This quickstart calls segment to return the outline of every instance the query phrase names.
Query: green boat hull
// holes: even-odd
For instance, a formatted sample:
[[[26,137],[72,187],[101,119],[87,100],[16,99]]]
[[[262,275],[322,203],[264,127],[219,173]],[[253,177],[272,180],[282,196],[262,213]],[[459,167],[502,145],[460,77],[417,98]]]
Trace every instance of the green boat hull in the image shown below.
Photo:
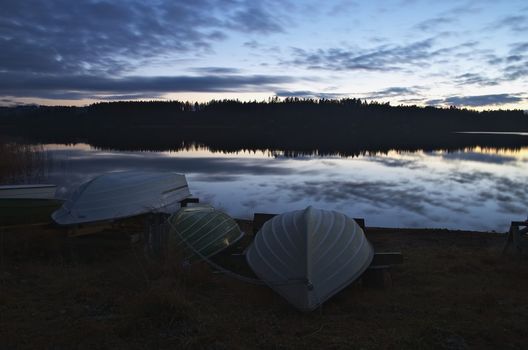
[[[243,235],[237,223],[230,217],[226,214],[210,207],[186,207],[171,216],[168,221],[170,229],[169,240],[169,250],[172,255],[179,256],[185,260],[194,261],[210,257],[229,247],[238,241]]]
[[[51,214],[63,204],[63,201],[58,199],[38,199],[12,198],[5,199],[1,198],[0,201],[0,226],[27,224],[46,223],[51,222]]]

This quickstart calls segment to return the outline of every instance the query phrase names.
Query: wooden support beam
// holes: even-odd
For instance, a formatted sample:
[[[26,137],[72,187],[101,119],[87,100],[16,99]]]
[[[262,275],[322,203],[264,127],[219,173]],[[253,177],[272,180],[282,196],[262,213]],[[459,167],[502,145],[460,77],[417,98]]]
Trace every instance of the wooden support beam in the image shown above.
[[[521,254],[526,251],[528,251],[528,237],[525,236],[528,232],[528,221],[512,221],[509,230],[507,234],[506,241],[502,253],[503,255],[507,252],[509,247],[512,245],[519,254]],[[521,229],[519,228],[524,227]]]
[[[199,198],[191,197],[187,197],[189,198],[186,198],[181,201],[180,202],[181,207],[188,207],[186,206],[190,203],[199,203]]]

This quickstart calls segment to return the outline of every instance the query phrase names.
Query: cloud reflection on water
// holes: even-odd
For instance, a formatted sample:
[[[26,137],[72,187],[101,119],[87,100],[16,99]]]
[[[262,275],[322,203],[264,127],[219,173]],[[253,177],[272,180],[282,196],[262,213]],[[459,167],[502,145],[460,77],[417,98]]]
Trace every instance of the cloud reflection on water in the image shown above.
[[[218,154],[202,150],[194,157],[192,151],[178,152],[127,152],[99,151],[85,146],[75,147],[48,147],[56,165],[49,178],[60,185],[60,194],[65,195],[81,183],[103,172],[119,170],[143,170],[172,171],[186,174],[193,194],[235,216],[250,218],[254,212],[280,212],[302,208],[308,205],[338,210],[355,217],[365,217],[368,225],[400,227],[440,227],[506,231],[509,221],[524,218],[528,212],[528,161],[525,150],[519,156],[505,152],[461,152],[401,153],[395,152],[350,158],[329,157],[275,158],[260,154]]]

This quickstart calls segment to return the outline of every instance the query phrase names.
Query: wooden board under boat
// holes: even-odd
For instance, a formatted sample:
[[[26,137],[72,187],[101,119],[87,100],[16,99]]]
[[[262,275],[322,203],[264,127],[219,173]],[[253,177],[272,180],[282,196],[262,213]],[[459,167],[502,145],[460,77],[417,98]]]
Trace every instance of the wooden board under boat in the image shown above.
[[[5,199],[19,198],[34,199],[50,199],[54,198],[57,186],[52,184],[25,184],[23,185],[4,185],[0,186],[0,198]]]
[[[63,204],[63,200],[57,199],[13,198],[0,198],[0,226],[25,224],[44,223],[51,222],[51,214]]]

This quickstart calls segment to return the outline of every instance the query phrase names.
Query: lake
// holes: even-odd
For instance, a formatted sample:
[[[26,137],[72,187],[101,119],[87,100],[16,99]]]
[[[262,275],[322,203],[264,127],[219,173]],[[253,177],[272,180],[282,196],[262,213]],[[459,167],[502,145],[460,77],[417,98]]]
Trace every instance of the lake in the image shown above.
[[[524,219],[528,213],[528,147],[515,150],[472,148],[461,151],[405,152],[392,151],[382,154],[368,154],[354,157],[318,156],[286,157],[283,152],[246,151],[234,153],[216,153],[204,148],[173,152],[128,152],[96,149],[87,144],[65,145],[49,144],[44,146],[51,155],[54,164],[49,174],[49,181],[59,185],[58,195],[65,197],[81,183],[103,172],[126,170],[172,171],[185,174],[193,195],[237,218],[251,218],[254,212],[279,213],[312,205],[319,208],[339,210],[353,217],[364,217],[368,226],[391,227],[426,227],[496,231],[504,232],[508,229],[510,221]]]

